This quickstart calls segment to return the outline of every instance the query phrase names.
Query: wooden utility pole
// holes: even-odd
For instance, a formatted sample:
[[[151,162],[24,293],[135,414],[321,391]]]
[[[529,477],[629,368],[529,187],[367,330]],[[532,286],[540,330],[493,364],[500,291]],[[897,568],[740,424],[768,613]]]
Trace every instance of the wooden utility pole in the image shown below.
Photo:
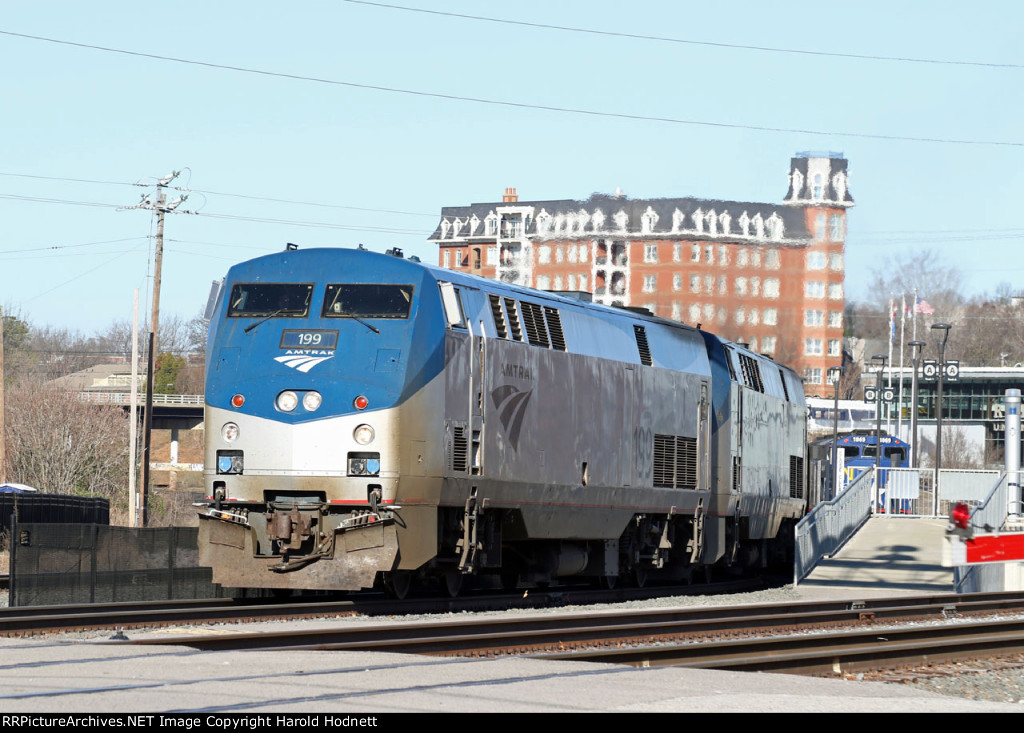
[[[146,527],[148,516],[148,508],[152,431],[153,378],[157,336],[159,324],[159,307],[162,272],[164,218],[166,213],[174,211],[188,196],[182,196],[168,204],[165,191],[169,183],[179,175],[181,171],[174,171],[157,182],[157,196],[155,204],[148,196],[143,196],[142,202],[133,208],[149,209],[157,213],[157,228],[155,246],[153,295],[152,300],[151,325],[148,341],[147,383],[144,419],[145,421],[142,464],[142,478],[138,501],[137,526]]]

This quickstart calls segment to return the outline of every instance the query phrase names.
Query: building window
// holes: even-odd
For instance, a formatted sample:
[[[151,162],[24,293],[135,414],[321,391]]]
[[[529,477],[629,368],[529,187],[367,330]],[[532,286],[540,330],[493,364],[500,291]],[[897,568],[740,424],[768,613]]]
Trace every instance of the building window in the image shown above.
[[[711,294],[714,292],[714,277],[709,275],[704,277],[704,283],[705,287],[704,289],[706,293]]]
[[[689,318],[692,323],[696,323],[700,320],[701,306],[698,304],[691,304],[689,308]]]
[[[746,319],[746,312],[742,306],[737,308],[734,314],[735,322],[737,325],[741,325],[745,323]]]
[[[643,292],[655,292],[656,290],[657,275],[645,275],[643,283]]]
[[[460,267],[462,263],[462,255],[461,250],[455,250],[455,267]]]
[[[496,236],[498,229],[498,221],[496,216],[492,215],[486,218],[485,222],[486,234],[489,236]]]
[[[805,297],[810,298],[823,298],[825,294],[825,284],[820,281],[809,281],[805,283]]]
[[[673,290],[677,291],[681,289],[682,285],[682,275],[677,273],[673,277]]]
[[[563,282],[561,276],[555,276],[553,286],[554,291],[563,291]]]
[[[681,320],[681,308],[679,302],[673,302],[671,309],[671,319],[677,321]]]
[[[773,308],[767,308],[763,310],[763,323],[766,325],[777,325],[777,310]]]
[[[721,296],[727,294],[727,278],[724,274],[718,277],[718,291]]]
[[[826,227],[826,214],[820,211],[816,216],[815,221],[815,238],[820,241],[825,239]]]
[[[705,304],[703,307],[703,312],[704,318],[706,322],[712,322],[715,316],[715,308],[713,304]]]
[[[822,347],[822,340],[817,338],[807,338],[805,341],[805,355],[810,356],[820,356],[823,354]]]
[[[705,260],[706,264],[714,264],[714,250],[713,245],[707,244],[709,245],[705,245]]]
[[[644,263],[654,263],[658,262],[658,249],[656,244],[644,244]]]
[[[808,252],[806,260],[807,262],[807,269],[816,270],[824,269],[826,265],[826,258],[825,253],[817,251],[812,252]]]
[[[489,246],[487,252],[487,265],[497,265],[498,259],[498,250],[497,246]]]
[[[776,249],[769,249],[765,254],[765,268],[773,270],[779,269],[781,265],[781,261],[779,251]]]
[[[775,352],[776,344],[776,337],[772,336],[764,336],[761,340],[761,349],[763,353],[772,354]]]
[[[820,310],[815,310],[805,310],[805,315],[804,326],[820,326],[824,325],[824,312]]]
[[[843,267],[843,255],[838,253],[834,254],[829,254],[829,269],[836,271],[842,271]]]
[[[830,235],[829,237],[831,241],[842,241],[844,237],[844,219],[842,215],[834,214],[830,218]]]
[[[778,298],[780,293],[780,288],[779,279],[775,278],[766,278],[763,282],[763,294],[765,298]]]
[[[536,288],[540,290],[546,290],[550,289],[550,277],[546,275],[539,275],[536,279]]]
[[[692,244],[691,247],[691,262],[699,262],[700,260],[701,248],[699,244]]]
[[[719,245],[718,249],[719,261],[719,266],[726,266],[729,264],[728,249],[725,245]]]
[[[587,275],[579,275],[579,284],[578,286],[580,291],[587,291]]]
[[[691,274],[689,282],[690,284],[690,293],[700,293],[701,289],[700,282],[700,275]]]
[[[737,277],[734,282],[735,294],[738,296],[745,296],[747,293],[747,287],[748,283],[747,278],[743,277]]]
[[[551,247],[546,245],[539,247],[538,252],[538,262],[541,264],[545,264],[550,263],[551,259]]]
[[[748,266],[749,258],[749,252],[745,249],[741,248],[738,253],[737,258],[737,266],[742,267]]]
[[[828,323],[829,327],[833,327],[840,328],[843,326],[843,315],[842,311],[830,311],[829,314]]]
[[[573,274],[569,274],[567,277],[567,289],[570,291],[576,291],[576,276]]]
[[[828,287],[828,298],[834,300],[841,300],[843,297],[843,285],[840,283],[831,283]]]
[[[748,318],[748,322],[752,325],[757,325],[759,321],[759,310],[756,308],[752,308],[749,313]]]
[[[677,243],[673,245],[673,261],[677,262],[681,261],[682,249],[682,245]]]
[[[443,266],[446,268],[450,268],[450,250],[445,249],[443,253]]]
[[[832,357],[840,355],[841,349],[841,339],[828,339],[828,356]]]
[[[821,384],[822,376],[822,368],[809,367],[804,369],[803,376],[804,374],[804,381],[809,384]]]

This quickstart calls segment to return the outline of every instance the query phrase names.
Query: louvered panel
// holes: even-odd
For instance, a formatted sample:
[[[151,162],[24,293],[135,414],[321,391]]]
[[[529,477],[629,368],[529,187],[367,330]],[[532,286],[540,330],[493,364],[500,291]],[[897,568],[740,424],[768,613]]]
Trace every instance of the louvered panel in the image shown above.
[[[634,324],[634,331],[641,363],[648,366],[652,366],[653,362],[644,327]]]
[[[661,488],[674,488],[675,448],[675,436],[655,434],[654,439],[653,470],[653,486]]]
[[[453,427],[452,456],[452,471],[465,473],[468,469],[468,441],[466,436],[465,427],[459,426]]]
[[[516,301],[510,298],[505,298],[504,300],[507,312],[510,331],[512,338],[517,341],[523,341],[523,336]]]
[[[697,439],[679,436],[676,440],[675,471],[676,479],[676,488],[697,489]]]
[[[790,456],[790,497],[795,498],[802,499],[804,495],[803,462],[803,457],[799,456]]]
[[[502,310],[501,300],[498,295],[489,294],[489,298],[493,317],[497,336],[504,339],[508,339],[508,330],[503,309]]]
[[[544,313],[552,348],[566,352],[566,344],[558,310],[552,307],[544,306]]]
[[[546,326],[544,322],[542,309],[540,305],[533,303],[521,301],[523,322],[529,343],[532,345],[548,348],[549,344]]]

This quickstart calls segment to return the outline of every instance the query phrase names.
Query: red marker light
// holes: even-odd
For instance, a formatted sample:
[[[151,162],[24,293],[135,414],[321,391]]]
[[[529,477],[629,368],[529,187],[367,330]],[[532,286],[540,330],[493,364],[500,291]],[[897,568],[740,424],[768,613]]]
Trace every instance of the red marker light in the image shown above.
[[[951,511],[950,518],[953,524],[960,529],[967,529],[969,524],[970,516],[970,511],[966,503],[957,503]]]
[[[368,405],[368,400],[365,396],[361,395],[354,399],[353,403],[356,408],[360,410],[365,409]]]
[[[231,399],[231,405],[236,408],[242,407],[245,401],[244,395],[240,394],[235,394]]]

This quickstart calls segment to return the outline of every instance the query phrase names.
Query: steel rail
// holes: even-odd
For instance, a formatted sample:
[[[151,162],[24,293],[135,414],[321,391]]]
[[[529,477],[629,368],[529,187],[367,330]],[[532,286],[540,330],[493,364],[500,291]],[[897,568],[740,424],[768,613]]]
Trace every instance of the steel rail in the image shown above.
[[[780,630],[817,629],[813,637],[824,638],[822,631],[840,625],[869,625],[865,633],[878,636],[877,623],[881,617],[892,621],[923,618],[944,619],[952,615],[1024,611],[1024,596],[1016,594],[1013,603],[1003,594],[993,594],[997,597],[955,601],[923,597],[920,604],[908,604],[904,598],[887,607],[881,598],[869,610],[848,602],[710,607],[553,614],[422,623],[352,625],[197,636],[143,638],[130,641],[135,644],[179,644],[202,649],[302,649],[383,651],[426,654],[471,654],[476,655],[521,654],[598,645],[666,643],[717,636],[761,633],[778,634]]]
[[[921,627],[854,631],[704,643],[685,645],[538,654],[540,658],[624,664],[640,667],[674,666],[742,671],[780,672],[809,675],[852,673],[928,663],[936,663],[990,656],[1007,656],[1024,652],[1024,619],[992,620]]]

